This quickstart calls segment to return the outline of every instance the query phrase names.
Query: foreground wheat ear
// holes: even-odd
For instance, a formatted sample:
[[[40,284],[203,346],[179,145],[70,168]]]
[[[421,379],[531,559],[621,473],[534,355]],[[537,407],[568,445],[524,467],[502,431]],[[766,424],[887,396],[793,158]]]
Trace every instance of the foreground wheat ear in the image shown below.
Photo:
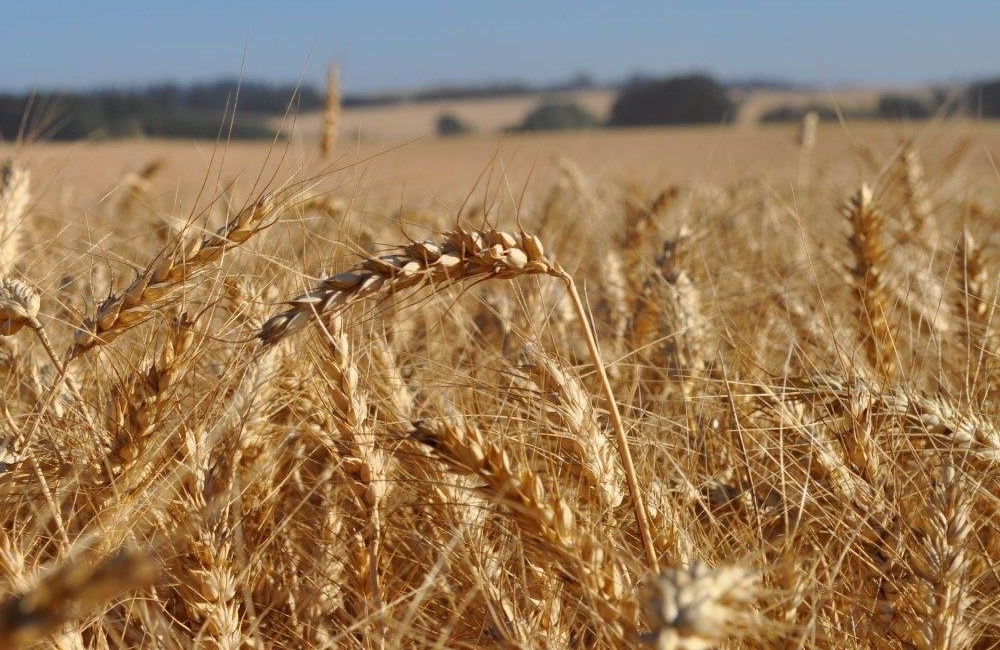
[[[14,335],[26,326],[35,333],[55,366],[60,373],[64,372],[65,367],[55,351],[41,323],[37,317],[41,306],[41,301],[39,295],[33,288],[23,281],[7,277],[0,277],[0,337],[4,337]]]
[[[642,641],[656,649],[701,650],[716,646],[727,636],[751,636],[760,623],[759,615],[754,611],[753,603],[762,593],[758,585],[759,575],[755,572],[735,566],[712,569],[698,561],[689,567],[668,569],[652,579],[645,587],[646,592],[645,607],[653,629]]]
[[[422,241],[403,246],[395,253],[365,259],[351,269],[322,280],[311,290],[290,300],[288,309],[271,317],[262,325],[258,336],[265,345],[272,346],[322,317],[328,318],[341,313],[352,305],[368,300],[379,301],[397,292],[427,286],[439,287],[467,280],[510,279],[526,275],[547,275],[560,279],[565,283],[585,332],[589,351],[607,401],[644,551],[651,567],[656,567],[657,559],[645,504],[637,479],[622,420],[587,313],[571,276],[560,266],[549,259],[539,238],[522,230],[516,233],[497,230],[469,231],[458,229],[445,233],[443,242]]]
[[[64,561],[42,576],[32,585],[20,593],[7,596],[0,604],[0,648],[20,648],[35,644],[43,640],[61,625],[72,619],[97,609],[113,599],[153,582],[159,571],[159,564],[152,555],[143,551],[124,549],[109,557],[96,560],[87,548],[83,554]]]

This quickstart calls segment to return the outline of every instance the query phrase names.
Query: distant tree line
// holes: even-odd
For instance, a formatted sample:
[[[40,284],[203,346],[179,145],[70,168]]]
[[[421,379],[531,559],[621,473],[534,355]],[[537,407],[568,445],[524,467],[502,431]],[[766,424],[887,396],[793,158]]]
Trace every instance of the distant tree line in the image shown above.
[[[974,115],[985,117],[1000,117],[1000,78],[997,78],[976,83],[969,87],[966,95],[967,111]]]
[[[161,84],[135,89],[110,89],[71,93],[0,94],[0,138],[8,142],[19,137],[53,139],[144,137],[239,138],[275,138],[265,118],[292,112],[319,110],[324,104],[324,93],[315,86],[225,80],[187,85]],[[739,108],[732,98],[732,91],[774,86],[763,81],[727,86],[707,75],[696,74],[665,78],[635,76],[621,87],[606,124],[584,108],[564,98],[546,99],[513,130],[581,129],[590,127],[706,123],[722,124],[731,121]],[[987,118],[1000,117],[1000,78],[976,83],[959,92],[936,91],[927,97],[903,94],[884,94],[872,110],[843,114],[849,119],[920,119],[961,114]],[[407,102],[532,95],[541,92],[564,92],[598,87],[591,78],[582,73],[566,81],[544,87],[515,82],[435,87],[415,92],[347,95],[342,100],[344,107],[390,105]],[[815,110],[826,121],[839,118],[833,106],[780,106],[760,117],[762,122],[798,121],[806,111]],[[444,115],[438,130],[444,134],[466,133],[470,127]]]
[[[21,136],[42,139],[73,140],[83,138],[165,137],[215,138],[223,134],[238,138],[273,138],[275,134],[264,119],[290,112],[321,110],[325,100],[325,90],[309,84],[273,84],[222,79],[216,82],[185,85],[167,83],[132,89],[106,89],[84,92],[45,92],[25,94],[0,94],[0,138],[9,141]],[[539,92],[539,87],[517,82],[500,82],[474,85],[440,86],[407,93],[381,93],[346,95],[341,99],[344,107],[376,106],[442,100],[529,95]],[[591,78],[581,74],[544,89],[577,90],[595,86]],[[234,106],[236,118],[231,131],[226,115],[232,115]]]
[[[735,108],[725,87],[707,75],[688,75],[664,79],[634,77],[619,93],[606,123],[578,103],[559,95],[545,99],[525,116],[518,125],[508,127],[508,131],[580,130],[604,126],[631,126],[698,123],[724,123],[732,119]],[[439,134],[448,135],[441,128],[439,122]]]
[[[603,123],[579,105],[566,98],[548,98],[531,111],[520,124],[510,129],[516,131],[579,129],[597,126],[634,126],[684,124],[724,124],[733,120],[739,108],[738,103],[733,100],[734,90],[751,91],[761,88],[783,88],[780,84],[757,81],[728,86],[703,73],[660,79],[636,76],[621,89],[612,107],[607,121]],[[1000,79],[970,85],[964,89],[935,89],[922,93],[888,93],[879,97],[873,106],[848,108],[819,103],[779,105],[765,112],[757,119],[763,124],[800,121],[808,113],[815,112],[821,121],[882,119],[887,120],[923,120],[935,117],[967,116],[1000,119]]]
[[[315,89],[250,83],[219,82],[186,86],[165,84],[130,90],[102,90],[79,93],[0,94],[0,136],[9,141],[21,136],[40,139],[73,140],[82,138],[161,137],[214,138],[227,135],[238,138],[272,138],[276,133],[264,123],[264,117],[282,114],[290,108],[309,110],[322,106],[323,98]],[[226,115],[232,115],[235,106],[235,117],[231,127]]]

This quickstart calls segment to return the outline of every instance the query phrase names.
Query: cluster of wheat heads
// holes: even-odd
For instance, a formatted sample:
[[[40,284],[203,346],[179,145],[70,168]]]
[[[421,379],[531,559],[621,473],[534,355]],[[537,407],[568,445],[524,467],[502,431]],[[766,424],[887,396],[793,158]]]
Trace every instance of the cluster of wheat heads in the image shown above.
[[[268,193],[140,245],[149,223],[119,243],[110,232],[104,248],[120,255],[81,255],[70,229],[53,238],[31,211],[30,176],[16,164],[5,168],[0,196],[0,264],[0,441],[0,647],[311,647],[785,647],[988,648],[999,642],[997,587],[1000,425],[997,421],[994,228],[1000,195],[955,191],[918,173],[920,147],[902,146],[870,188],[829,187],[817,172],[808,188],[787,196],[761,182],[653,188],[600,182],[564,160],[558,183],[521,203],[515,216],[486,206],[455,215],[424,210],[427,239],[404,238],[401,218],[372,219],[379,209],[339,195],[305,200],[290,192]],[[149,188],[141,201],[109,199],[107,208],[120,223],[162,217]]]

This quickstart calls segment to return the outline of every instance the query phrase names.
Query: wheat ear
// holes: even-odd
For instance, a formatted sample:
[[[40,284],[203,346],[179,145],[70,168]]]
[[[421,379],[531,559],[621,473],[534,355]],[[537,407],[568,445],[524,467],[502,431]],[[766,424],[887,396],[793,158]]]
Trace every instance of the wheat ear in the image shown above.
[[[819,116],[816,111],[810,110],[803,115],[800,125],[797,140],[799,147],[798,172],[798,183],[805,188],[809,186],[811,178],[813,153],[816,147]]]
[[[126,592],[140,587],[152,581],[158,572],[157,562],[148,554],[136,551],[124,550],[92,566],[84,557],[74,558],[57,567],[27,590],[7,598],[0,605],[0,648],[21,648],[40,641],[66,621],[98,607]]]
[[[611,510],[619,506],[624,498],[621,472],[615,465],[611,448],[604,432],[600,430],[599,419],[588,394],[579,379],[567,372],[537,344],[529,342],[522,351],[526,363],[524,367],[532,381],[539,389],[542,401],[552,403],[555,408],[553,414],[569,435],[557,435],[560,450],[569,460],[573,470],[578,472],[588,484],[588,493],[593,495],[602,510]]]
[[[867,357],[875,371],[884,379],[891,379],[895,373],[893,337],[887,318],[888,305],[886,280],[883,275],[888,257],[883,243],[884,217],[875,207],[870,186],[865,185],[849,200],[843,211],[850,224],[851,230],[848,242],[856,263],[850,270],[855,291],[858,301],[858,327]]]
[[[219,259],[225,251],[243,243],[267,225],[267,220],[275,211],[275,205],[268,197],[256,201],[240,212],[234,219],[214,233],[192,240],[185,245],[179,242],[159,256],[119,295],[112,295],[100,304],[95,314],[79,326],[67,358],[72,359],[95,347],[108,343],[127,331],[152,317],[156,309],[162,307],[201,268]]]
[[[518,235],[496,230],[474,231],[455,230],[447,233],[443,243],[423,241],[406,246],[395,254],[367,258],[352,269],[324,279],[308,292],[289,301],[290,308],[272,317],[263,324],[258,336],[266,345],[272,345],[300,330],[318,317],[338,315],[352,305],[367,300],[379,300],[398,292],[423,286],[441,286],[465,280],[499,278],[512,278],[530,274],[559,275],[555,265],[546,258],[539,238],[522,232]]]
[[[747,635],[759,625],[751,603],[759,596],[758,573],[739,567],[710,568],[697,561],[691,567],[667,570],[647,584],[646,609],[654,630],[643,640],[657,649],[695,650],[712,647],[729,635]]]
[[[964,229],[957,248],[957,263],[955,267],[956,283],[958,287],[958,294],[954,302],[954,306],[964,322],[966,336],[977,344],[988,339],[992,332],[992,313],[994,306],[992,284],[986,256],[969,231]]]
[[[896,162],[898,182],[902,192],[906,210],[908,214],[910,230],[918,243],[929,248],[933,243],[936,233],[936,226],[933,213],[933,208],[928,197],[928,189],[919,155],[911,143],[906,143],[902,149]]]
[[[25,326],[32,330],[42,344],[60,375],[65,375],[66,370],[64,364],[56,353],[41,323],[37,317],[40,309],[40,298],[37,292],[25,282],[7,277],[0,277],[0,336],[9,336],[15,334]]]
[[[976,639],[975,618],[972,611],[973,597],[968,571],[973,563],[970,541],[973,531],[971,487],[955,467],[946,461],[940,472],[940,479],[929,495],[929,533],[915,549],[913,562],[919,585],[912,595],[918,615],[910,632],[917,648],[944,650],[970,647]]]
[[[153,195],[153,179],[161,171],[165,164],[164,160],[157,158],[148,163],[138,171],[128,173],[122,184],[123,195],[119,203],[118,210],[120,215],[130,215],[140,206],[150,206]]]
[[[504,507],[513,519],[532,537],[540,543],[533,551],[542,566],[554,561],[565,585],[584,599],[597,595],[611,602],[619,601],[623,598],[621,574],[611,555],[603,552],[603,541],[589,530],[585,520],[577,517],[563,496],[547,491],[538,474],[526,467],[516,465],[509,450],[483,433],[470,418],[454,418],[442,417],[411,422],[413,438],[433,450],[433,455],[446,464],[458,475],[477,475],[484,484],[479,490],[492,501]]]

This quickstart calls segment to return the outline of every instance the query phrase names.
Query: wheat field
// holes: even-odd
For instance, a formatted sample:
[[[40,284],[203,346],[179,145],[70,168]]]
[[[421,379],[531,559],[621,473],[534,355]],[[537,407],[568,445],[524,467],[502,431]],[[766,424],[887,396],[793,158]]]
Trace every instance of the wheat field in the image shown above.
[[[1000,185],[992,166],[995,127],[936,123],[919,129],[878,125],[824,127],[796,141],[793,129],[694,129],[422,142],[390,146],[341,138],[329,158],[301,139],[274,145],[131,143],[7,147],[0,182],[0,596],[0,647],[113,648],[992,648],[1000,645],[1000,546],[997,303]]]

